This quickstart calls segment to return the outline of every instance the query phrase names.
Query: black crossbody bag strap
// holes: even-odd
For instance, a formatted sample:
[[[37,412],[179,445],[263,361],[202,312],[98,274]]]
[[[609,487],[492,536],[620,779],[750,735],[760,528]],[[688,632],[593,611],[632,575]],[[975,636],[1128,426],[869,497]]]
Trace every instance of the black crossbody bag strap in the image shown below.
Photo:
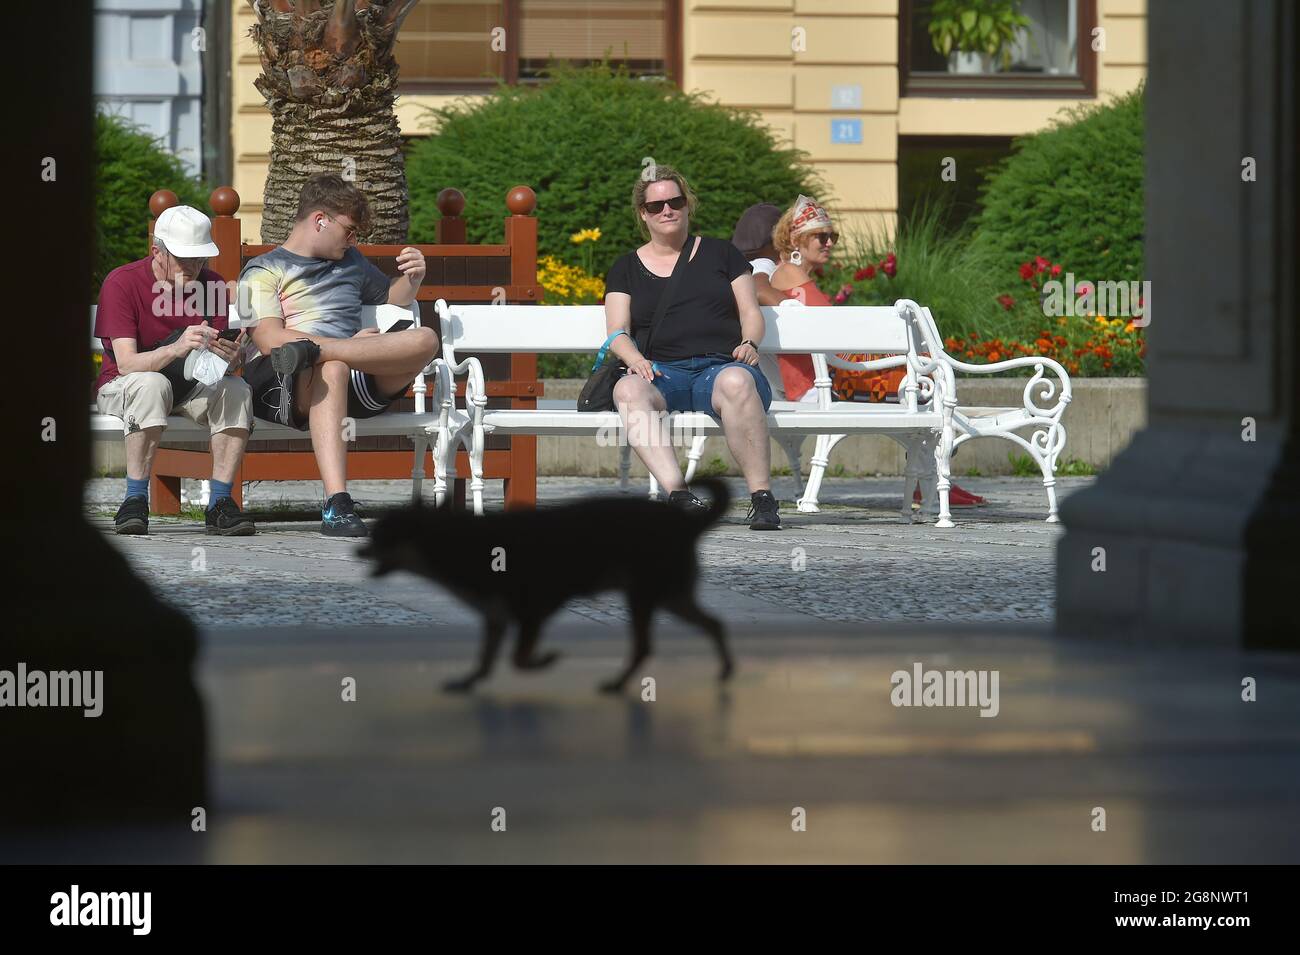
[[[649,360],[653,360],[650,349],[655,333],[665,316],[668,308],[672,303],[679,280],[690,260],[691,254],[694,250],[696,238],[688,236],[658,304],[650,326],[648,335],[643,348],[638,341],[638,347],[644,357]]]

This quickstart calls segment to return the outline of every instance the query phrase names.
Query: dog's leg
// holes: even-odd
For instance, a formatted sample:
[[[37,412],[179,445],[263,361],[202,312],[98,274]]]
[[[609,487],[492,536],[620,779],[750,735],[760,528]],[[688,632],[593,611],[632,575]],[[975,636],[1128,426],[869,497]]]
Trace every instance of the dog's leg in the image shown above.
[[[726,681],[734,671],[733,662],[727,646],[725,628],[720,620],[704,611],[696,602],[693,595],[687,595],[673,601],[665,603],[665,607],[681,619],[698,625],[706,631],[714,643],[722,664],[719,676],[719,681]]]
[[[473,689],[475,684],[489,675],[492,668],[507,627],[506,619],[496,617],[488,617],[485,621],[485,631],[479,663],[475,670],[463,678],[449,681],[442,685],[445,692],[467,692]]]
[[[651,653],[650,626],[654,608],[653,601],[632,594],[629,600],[629,609],[632,617],[633,637],[632,655],[627,665],[616,678],[598,685],[601,693],[617,694],[622,692],[626,683]]]
[[[548,667],[558,660],[560,653],[552,651],[538,656],[534,655],[540,636],[542,621],[527,620],[522,622],[512,662],[516,668],[522,670],[536,670]]]

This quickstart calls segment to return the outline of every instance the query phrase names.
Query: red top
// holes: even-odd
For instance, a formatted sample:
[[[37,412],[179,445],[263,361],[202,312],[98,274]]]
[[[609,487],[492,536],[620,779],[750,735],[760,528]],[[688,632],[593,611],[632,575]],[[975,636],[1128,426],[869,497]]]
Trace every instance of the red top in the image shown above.
[[[798,401],[813,387],[815,375],[810,355],[778,355],[778,362],[787,401]],[[809,281],[800,285],[784,291],[785,297],[798,299],[808,306],[831,306],[832,302],[816,285],[813,281]]]
[[[209,269],[202,270],[195,281],[179,291],[172,285],[158,282],[153,273],[151,256],[114,269],[105,279],[101,287],[93,334],[101,339],[104,350],[102,367],[94,386],[94,393],[120,374],[112,350],[112,338],[134,338],[138,352],[150,350],[177,328],[201,323],[206,318],[213,329],[227,329],[227,285],[219,274]]]

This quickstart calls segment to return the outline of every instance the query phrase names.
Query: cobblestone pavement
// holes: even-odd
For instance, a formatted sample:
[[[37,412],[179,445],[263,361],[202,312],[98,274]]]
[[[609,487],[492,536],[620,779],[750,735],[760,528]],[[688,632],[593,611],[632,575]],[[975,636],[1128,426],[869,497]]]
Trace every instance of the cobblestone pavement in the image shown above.
[[[0,861],[483,862],[1294,863],[1300,856],[1300,668],[1285,654],[1119,647],[1051,634],[1054,547],[1060,526],[1045,524],[1042,488],[1028,479],[961,479],[993,504],[956,513],[952,531],[898,522],[898,480],[832,480],[820,515],[788,514],[786,531],[750,533],[740,508],[702,539],[703,604],[728,619],[738,670],[728,685],[716,684],[713,651],[697,632],[668,619],[655,626],[655,653],[622,699],[596,694],[593,686],[617,670],[629,648],[622,608],[615,599],[577,603],[547,629],[545,647],[562,653],[558,665],[538,674],[502,666],[471,696],[439,693],[440,683],[469,669],[479,646],[478,622],[445,593],[410,576],[370,581],[352,543],[321,538],[312,523],[266,520],[249,540],[208,539],[193,522],[155,520],[150,538],[109,538],[165,597],[189,611],[206,630],[196,674],[205,710],[212,812],[206,837],[196,838],[186,817],[150,828],[40,831],[0,842]],[[893,695],[895,676],[919,668],[995,676],[996,714],[967,704],[901,705]],[[89,487],[87,510],[107,533],[122,482],[105,480]],[[612,481],[543,480],[544,503],[615,490]],[[312,502],[319,488],[305,484],[254,490],[254,506]],[[408,488],[393,482],[355,485],[355,496],[370,506],[400,503]],[[1242,702],[1243,675],[1268,688],[1256,702]],[[806,570],[791,569],[795,547],[806,549]],[[498,811],[510,813],[506,832],[488,825]],[[792,830],[792,812],[807,813],[807,831]],[[1062,480],[1063,497],[1089,482]],[[1106,810],[1106,828],[1095,828],[1097,806]]]
[[[941,530],[929,524],[904,524],[899,517],[900,479],[828,479],[821,514],[800,514],[787,504],[781,532],[761,533],[747,529],[743,502],[701,539],[702,604],[737,624],[779,625],[822,621],[1051,621],[1054,609],[1054,548],[1061,526],[1045,523],[1045,495],[1039,481],[1009,478],[961,478],[962,486],[989,499],[987,507],[954,510],[955,529]],[[187,612],[204,628],[304,625],[337,626],[467,624],[478,618],[445,592],[407,574],[371,580],[353,542],[323,538],[313,522],[278,520],[275,509],[312,507],[320,501],[317,482],[263,483],[252,488],[250,507],[267,511],[254,538],[223,539],[204,536],[201,524],[191,519],[153,518],[147,539],[111,535],[111,518],[122,493],[121,480],[99,479],[87,485],[87,513],[163,597]],[[596,623],[621,626],[628,618],[620,595],[610,594],[573,602],[553,623]],[[620,493],[613,479],[542,478],[538,487],[543,506],[598,493]],[[409,498],[409,481],[375,481],[354,483],[353,494],[363,507],[399,506]],[[1057,491],[1063,498],[1092,479],[1061,479]],[[489,482],[488,507],[501,507],[501,483]],[[793,498],[793,481],[778,478],[775,491],[787,501]],[[744,497],[742,483],[733,481],[733,493]],[[197,496],[197,482],[187,482],[187,492]]]

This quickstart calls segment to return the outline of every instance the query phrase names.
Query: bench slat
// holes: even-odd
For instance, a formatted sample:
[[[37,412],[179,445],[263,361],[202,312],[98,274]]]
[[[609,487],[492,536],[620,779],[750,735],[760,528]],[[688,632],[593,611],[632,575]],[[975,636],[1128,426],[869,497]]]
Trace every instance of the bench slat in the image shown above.
[[[436,427],[439,417],[437,413],[400,412],[384,414],[372,418],[356,420],[356,433],[357,437],[376,436],[405,436],[427,432],[430,427]],[[210,436],[209,429],[181,416],[169,416],[164,436],[166,442],[193,441],[207,441]],[[274,441],[309,439],[309,433],[258,420],[249,439],[250,444]],[[121,419],[92,410],[90,417],[91,433],[94,438],[104,440],[122,437],[123,427]]]
[[[529,352],[548,353],[595,352],[606,339],[606,318],[603,306],[569,306],[467,305],[447,305],[442,339],[462,352]],[[768,353],[798,353],[843,351],[897,353],[908,351],[905,321],[893,306],[867,306],[807,307],[795,304],[761,308],[767,328],[759,350]]]

